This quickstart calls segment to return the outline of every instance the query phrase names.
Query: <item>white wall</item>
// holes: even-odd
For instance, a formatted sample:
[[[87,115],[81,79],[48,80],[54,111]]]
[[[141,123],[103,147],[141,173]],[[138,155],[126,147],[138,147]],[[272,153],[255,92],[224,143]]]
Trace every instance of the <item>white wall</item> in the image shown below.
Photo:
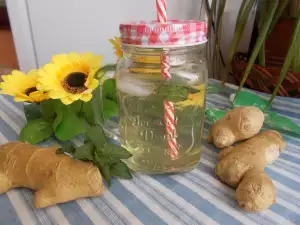
[[[38,63],[40,65],[48,62],[53,54],[75,51],[80,52],[89,51],[104,54],[104,62],[114,62],[116,58],[113,54],[112,47],[108,41],[108,39],[119,34],[118,26],[122,22],[132,20],[152,20],[156,18],[155,0],[60,0],[28,0],[28,5],[30,18]],[[200,1],[196,0],[172,0],[168,2],[168,17],[171,19],[197,19],[200,8]]]

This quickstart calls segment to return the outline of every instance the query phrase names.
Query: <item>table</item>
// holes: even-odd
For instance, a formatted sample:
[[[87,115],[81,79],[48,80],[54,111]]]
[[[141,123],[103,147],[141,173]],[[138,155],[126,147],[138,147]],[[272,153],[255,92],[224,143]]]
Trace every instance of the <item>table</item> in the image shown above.
[[[266,172],[272,179],[277,189],[277,203],[271,206],[268,210],[258,213],[246,213],[238,208],[234,197],[236,192],[219,181],[214,172],[214,168],[217,161],[217,154],[218,150],[204,141],[204,145],[200,162],[197,168],[188,173],[169,176],[151,176],[135,174],[133,180],[113,180],[112,187],[101,196],[97,198],[83,199],[43,209],[34,209],[33,204],[33,192],[27,189],[14,189],[0,196],[0,225],[7,225],[23,224],[27,225],[40,224],[46,225],[55,224],[89,225],[94,224],[104,225],[109,224],[132,224],[137,225],[142,224],[151,225],[172,224],[170,225],[181,224],[193,225],[200,224],[224,224],[228,225],[243,224],[286,224],[300,224],[300,138],[283,134],[288,146],[274,164],[267,167]],[[0,143],[16,140],[25,120],[21,104],[17,104],[9,97],[0,96]],[[288,117],[300,125],[300,99],[296,99],[277,97],[274,101],[272,110]],[[231,86],[221,93],[212,94],[207,97],[207,107],[229,107],[228,98],[230,93],[234,92],[235,86]],[[204,137],[206,136],[210,125],[205,122]],[[44,145],[54,144],[53,140],[49,140]],[[73,141],[76,143],[81,142],[80,138]],[[211,79],[210,83],[218,83]]]

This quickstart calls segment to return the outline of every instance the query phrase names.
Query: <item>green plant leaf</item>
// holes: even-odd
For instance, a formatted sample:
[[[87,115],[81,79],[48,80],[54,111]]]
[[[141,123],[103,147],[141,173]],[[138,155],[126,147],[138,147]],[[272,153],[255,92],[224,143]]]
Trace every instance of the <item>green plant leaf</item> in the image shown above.
[[[285,78],[286,74],[288,71],[290,67],[290,65],[295,55],[295,53],[294,49],[297,44],[297,39],[299,38],[300,32],[300,13],[299,11],[295,27],[291,41],[291,43],[286,57],[281,71],[280,74],[279,80],[276,86],[268,103],[265,109],[266,111],[271,104],[273,100],[276,96],[282,83]]]
[[[276,11],[278,2],[276,1],[270,1],[269,4],[268,11],[268,15],[266,15],[266,19],[262,25],[261,32],[258,37],[248,63],[241,82],[237,92],[236,97],[238,96],[241,89],[246,81],[251,70],[254,64],[262,45],[264,42],[267,36],[267,32]]]
[[[267,36],[269,36],[273,30],[275,26],[278,22],[281,17],[282,13],[283,13],[287,6],[290,1],[291,0],[280,0],[279,3],[280,5],[278,6],[275,14],[271,24],[269,27]]]
[[[117,103],[111,100],[107,99],[103,99],[103,111],[105,120],[109,119],[110,118],[113,116],[117,116],[118,114],[118,107]]]
[[[73,143],[69,142],[65,144],[64,145],[62,148],[58,148],[56,152],[58,154],[66,153],[73,154],[76,150],[76,148],[71,144]]]
[[[290,132],[295,134],[300,135],[300,127],[288,118],[284,116],[282,116],[276,113],[268,111],[268,112],[265,113],[265,120],[264,122],[273,129],[281,131],[285,131]]]
[[[126,164],[122,162],[119,162],[111,166],[111,174],[116,177],[117,177],[124,179],[132,179],[132,176],[129,170],[129,169]]]
[[[94,91],[93,93],[93,97],[91,101],[93,113],[94,119],[94,123],[97,125],[102,125],[104,124],[103,109],[103,102],[101,98],[101,90],[99,85]]]
[[[52,121],[55,119],[56,113],[56,107],[61,104],[62,104],[60,100],[48,99],[50,100],[48,100],[41,102],[41,106],[43,117],[45,120]]]
[[[227,61],[223,76],[222,77],[222,84],[224,85],[228,79],[229,69],[237,48],[240,42],[242,36],[249,17],[251,11],[255,5],[256,0],[249,0],[248,4],[247,5],[244,9],[242,13],[242,15],[240,15],[240,19],[236,28],[232,42],[230,49],[228,54]],[[242,3],[241,7],[244,7]],[[256,59],[255,57],[254,61]]]
[[[84,133],[85,133],[86,129],[86,123],[85,119],[78,116],[79,112],[81,109],[81,103],[82,102],[78,101],[80,104],[77,103],[69,105],[64,105],[62,104],[57,107],[56,108],[56,113],[57,115],[53,123],[53,127],[55,134],[57,138],[63,141],[70,140],[77,135]]]
[[[111,174],[109,165],[106,161],[106,160],[100,157],[102,156],[98,154],[97,151],[95,151],[94,156],[94,163],[99,169],[101,173],[101,174],[106,182],[107,182],[108,186],[111,186]]]
[[[102,127],[100,126],[93,126],[89,128],[88,127],[86,134],[87,140],[90,140],[99,150],[103,149],[107,141],[105,134]]]
[[[23,128],[19,136],[19,140],[21,141],[25,141],[31,144],[36,144],[50,137],[53,133],[52,127],[52,123],[49,122],[43,119],[39,119],[35,120],[32,120],[27,123]]]
[[[111,78],[110,79],[106,79],[103,84],[102,91],[102,96],[107,99],[109,99],[115,102],[117,101],[116,88],[116,86],[115,79]]]
[[[108,150],[109,156],[114,159],[127,159],[133,156],[132,155],[130,152],[129,152],[124,148],[123,147],[108,143],[106,146],[106,147]]]
[[[262,110],[265,108],[268,102],[268,101],[264,99],[257,95],[247,91],[240,91],[239,95],[236,97],[234,99],[233,104],[232,102],[233,108],[244,106],[254,106]]]
[[[208,120],[213,122],[214,123],[218,120],[225,116],[226,112],[226,111],[215,108],[207,108],[205,112],[205,114]]]
[[[93,161],[94,159],[94,144],[92,142],[88,142],[81,146],[76,148],[74,153],[73,154],[73,158],[79,160],[86,160]]]
[[[30,121],[42,118],[41,107],[35,103],[31,103],[27,104],[24,104],[24,111],[27,121]]]
[[[92,102],[93,101],[88,101],[90,102],[84,102],[82,105],[82,113],[88,122],[92,125],[94,125],[95,124],[93,111]]]

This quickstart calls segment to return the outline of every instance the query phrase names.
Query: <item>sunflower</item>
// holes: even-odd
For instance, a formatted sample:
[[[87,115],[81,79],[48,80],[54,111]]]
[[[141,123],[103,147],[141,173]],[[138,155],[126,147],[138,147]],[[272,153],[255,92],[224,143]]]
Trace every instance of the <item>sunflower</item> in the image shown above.
[[[0,93],[3,94],[14,96],[14,100],[17,102],[39,102],[49,99],[48,94],[42,91],[36,89],[38,88],[36,88],[38,81],[38,71],[36,70],[31,70],[27,75],[20,71],[15,70],[9,75],[4,75],[2,76],[3,82],[0,83],[0,89],[1,87]]]
[[[114,39],[109,39],[109,40],[113,46],[115,50],[114,54],[115,52],[115,54],[118,58],[119,61],[123,56],[123,52],[121,48],[121,42],[119,37],[114,37]]]
[[[90,101],[92,97],[92,92],[98,85],[98,80],[94,78],[96,72],[100,66],[102,60],[102,56],[96,56],[89,53],[80,54],[74,53],[64,54],[57,55],[52,58],[52,63],[47,64],[40,72],[39,84],[37,86],[39,90],[43,90],[47,92],[50,98],[55,99],[59,99],[66,105],[70,104],[79,99],[86,102]]]

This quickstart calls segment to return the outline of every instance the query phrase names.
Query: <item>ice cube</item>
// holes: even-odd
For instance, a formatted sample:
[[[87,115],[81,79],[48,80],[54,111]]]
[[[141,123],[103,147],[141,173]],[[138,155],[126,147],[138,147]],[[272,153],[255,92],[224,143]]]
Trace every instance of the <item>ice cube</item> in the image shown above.
[[[136,77],[138,76],[128,75],[123,74],[121,75],[120,75],[117,85],[118,90],[119,90],[125,93],[132,95],[132,96],[145,97],[153,93],[154,89],[156,88],[156,84],[152,82],[140,80]]]

